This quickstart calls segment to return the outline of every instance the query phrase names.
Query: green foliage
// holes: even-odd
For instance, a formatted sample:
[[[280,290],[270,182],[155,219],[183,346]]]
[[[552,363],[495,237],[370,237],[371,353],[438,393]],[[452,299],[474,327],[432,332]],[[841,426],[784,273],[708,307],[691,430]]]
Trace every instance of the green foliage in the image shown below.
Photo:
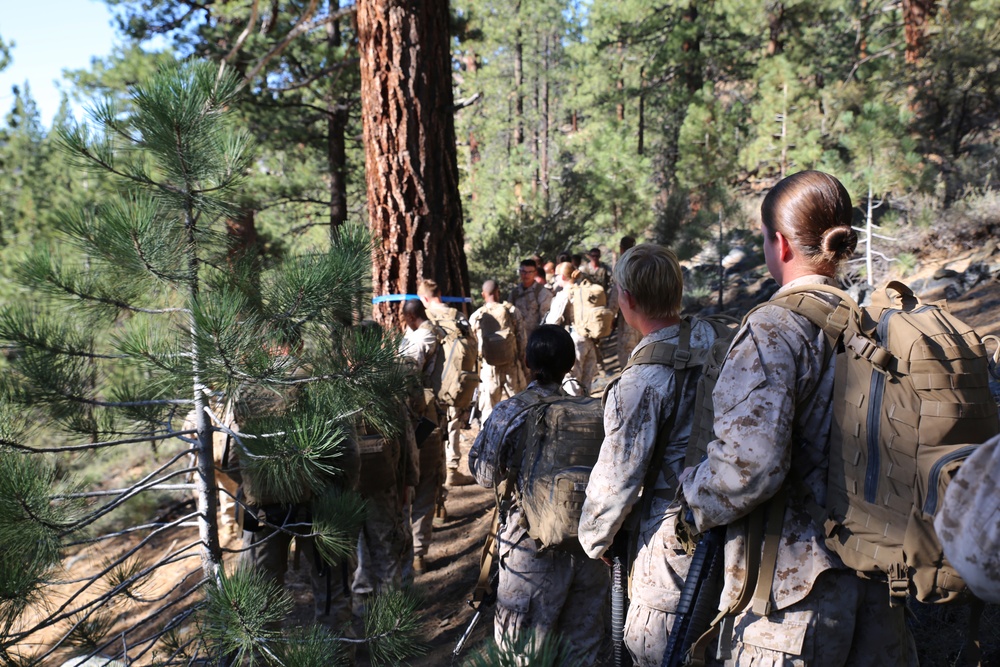
[[[55,223],[60,243],[38,243],[14,272],[32,298],[0,306],[0,336],[9,354],[1,381],[0,435],[19,452],[3,455],[0,510],[0,535],[15,545],[30,544],[0,562],[4,599],[1,650],[37,641],[33,634],[65,617],[74,619],[57,642],[41,647],[30,659],[47,660],[62,642],[75,642],[103,650],[107,632],[123,632],[126,646],[137,629],[153,628],[170,639],[176,621],[162,616],[207,584],[206,644],[183,645],[193,656],[235,654],[250,660],[277,661],[280,621],[289,609],[288,597],[244,572],[225,578],[216,525],[211,521],[196,545],[176,538],[165,554],[156,538],[170,536],[186,521],[211,516],[208,492],[197,495],[194,511],[172,498],[193,468],[187,457],[195,451],[201,471],[212,467],[214,433],[224,401],[262,395],[272,409],[237,413],[240,434],[236,440],[246,487],[287,504],[315,501],[317,542],[328,556],[342,559],[354,550],[365,507],[359,496],[343,490],[358,464],[346,445],[362,409],[388,432],[398,428],[398,401],[406,385],[392,336],[353,330],[361,305],[370,295],[371,238],[360,225],[341,226],[335,243],[289,246],[268,256],[230,242],[226,224],[244,212],[240,187],[254,163],[252,137],[233,119],[241,82],[209,63],[172,64],[132,87],[128,98],[110,98],[92,108],[90,124],[66,126],[57,132],[74,162],[115,185],[96,201],[62,211]],[[101,569],[78,577],[66,607],[43,611],[35,626],[20,625],[29,603],[44,592],[42,579],[67,547],[108,541]],[[158,570],[190,555],[195,545],[201,553],[204,581],[193,578],[167,594],[151,593]],[[102,500],[54,501],[58,480],[74,470],[88,473],[83,496]],[[32,422],[46,423],[46,447],[32,450],[25,445]],[[176,430],[184,414],[199,434],[178,439]],[[130,626],[122,631],[120,601],[129,604]],[[208,474],[194,473],[197,488],[214,487]],[[45,453],[56,453],[59,469],[40,463]],[[125,550],[116,542],[126,534],[140,534]]]
[[[289,594],[261,571],[247,567],[239,567],[230,574],[222,574],[216,582],[209,583],[206,587],[202,626],[204,640],[213,655],[234,655],[237,662],[244,661],[250,666],[260,664],[260,655],[266,656],[266,663],[275,663],[277,645],[281,637],[280,622],[291,611],[293,602]]]
[[[368,650],[373,665],[396,665],[409,656],[423,654],[427,648],[421,637],[423,636],[418,617],[415,612],[419,607],[419,599],[411,592],[404,590],[385,590],[371,598],[363,618],[365,636],[368,640]]]
[[[331,479],[341,477],[345,435],[341,426],[330,423],[331,415],[312,413],[248,417],[242,421],[239,442],[241,464],[247,476],[253,478],[254,497],[267,498],[283,504],[295,503],[323,491]]]
[[[575,663],[569,646],[555,635],[547,635],[541,642],[537,641],[533,633],[527,631],[513,643],[501,649],[491,642],[484,652],[471,656],[463,662],[463,667],[515,667],[526,664],[532,667],[561,667]]]
[[[347,667],[354,664],[349,651],[341,638],[336,637],[326,628],[318,624],[291,632],[286,641],[277,647],[278,664],[299,667]]]
[[[760,61],[754,77],[757,83],[756,95],[750,106],[750,124],[752,138],[740,153],[743,166],[758,178],[775,182],[786,175],[813,167],[818,163],[822,150],[819,116],[820,112],[816,88],[806,84],[810,72],[804,68],[798,68],[783,55]]]
[[[0,552],[0,636],[7,636],[23,612],[31,605],[41,601],[41,582],[59,561],[61,537],[66,527],[74,518],[75,509],[73,504],[54,504],[50,497],[55,481],[54,469],[10,447],[0,445],[0,539],[5,546]],[[0,641],[0,649],[6,649],[8,643]]]
[[[366,518],[366,502],[356,493],[346,493],[339,489],[327,489],[324,493],[316,497],[312,503],[313,531],[316,535],[316,546],[322,557],[330,562],[339,562],[351,558],[356,552],[359,533]]]

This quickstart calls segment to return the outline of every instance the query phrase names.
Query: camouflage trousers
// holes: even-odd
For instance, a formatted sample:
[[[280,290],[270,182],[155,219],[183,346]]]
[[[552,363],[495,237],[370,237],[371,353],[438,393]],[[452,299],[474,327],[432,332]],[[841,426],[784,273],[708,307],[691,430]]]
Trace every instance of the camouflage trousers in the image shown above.
[[[260,570],[280,586],[284,587],[291,541],[295,538],[296,548],[307,562],[314,600],[314,620],[339,633],[352,619],[351,578],[355,565],[350,560],[332,563],[321,558],[316,549],[313,539],[305,536],[310,530],[310,524],[302,522],[305,511],[302,506],[280,506],[276,505],[258,509],[258,515],[264,514],[260,527],[254,531],[243,531],[243,550],[239,557],[240,563]]]
[[[676,535],[676,508],[670,507],[668,501],[657,498],[652,502],[651,515],[661,519],[643,521],[632,564],[629,595],[631,601],[627,613],[625,629],[625,643],[637,667],[660,667],[667,644],[669,632],[690,565],[691,559],[684,551]]]
[[[448,407],[446,416],[447,420],[445,448],[445,460],[448,468],[453,470],[457,469],[461,460],[460,437],[460,432],[462,425],[462,416],[461,411],[454,407]]]
[[[852,571],[828,570],[821,574],[804,600],[762,618],[746,611],[736,618],[731,657],[724,662],[726,666],[784,667],[915,667],[918,661],[913,638],[905,624],[905,606],[890,607],[886,583],[860,579]]]
[[[512,397],[524,389],[526,385],[523,372],[518,363],[513,363],[503,367],[490,366],[481,360],[480,375],[481,382],[478,395],[479,423],[483,424],[490,415],[497,404]]]
[[[444,479],[444,445],[439,431],[435,431],[424,442],[420,450],[420,477],[414,493],[410,517],[412,529],[414,556],[426,556],[430,544],[433,527],[434,510],[442,491]]]
[[[574,332],[571,332],[576,351],[576,361],[569,375],[577,380],[584,390],[584,395],[589,395],[592,383],[598,372],[598,362],[597,358],[598,352],[596,342],[589,338],[584,337]]]
[[[400,491],[395,485],[381,491],[365,494],[367,516],[360,533],[357,550],[358,562],[351,591],[357,598],[389,588],[400,588],[403,583],[403,573],[412,560],[412,537],[403,515],[403,506]]]
[[[605,618],[610,582],[607,566],[601,561],[565,552],[536,553],[531,539],[525,536],[522,542],[532,542],[531,547],[516,546],[505,553],[502,545],[495,620],[495,639],[500,649],[510,649],[522,641],[527,633],[534,633],[535,642],[540,642],[552,634],[561,639],[572,653],[567,663],[584,667],[595,665],[605,637]]]

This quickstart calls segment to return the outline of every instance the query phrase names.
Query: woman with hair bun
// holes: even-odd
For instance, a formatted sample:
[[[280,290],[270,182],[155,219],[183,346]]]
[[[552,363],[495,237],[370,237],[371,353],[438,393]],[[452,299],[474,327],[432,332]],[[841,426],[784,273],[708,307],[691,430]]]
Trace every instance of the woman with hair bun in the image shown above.
[[[807,497],[822,506],[826,501],[833,405],[835,357],[828,353],[824,332],[805,317],[781,305],[764,305],[748,315],[730,348],[713,393],[715,441],[709,443],[706,460],[682,474],[681,496],[699,533],[717,526],[727,526],[724,586],[720,609],[731,609],[731,637],[722,637],[724,646],[732,646],[725,665],[887,666],[916,665],[916,651],[904,620],[904,606],[891,606],[887,583],[861,579],[826,547],[823,527],[812,518]],[[836,177],[817,171],[804,171],[782,180],[766,195],[761,208],[763,247],[768,270],[781,286],[772,301],[796,287],[835,284],[836,271],[853,253],[858,239],[851,226],[853,209],[849,194]],[[749,562],[761,562],[762,555],[747,556],[746,516],[773,498],[785,507],[773,572],[749,571]],[[754,603],[738,608],[744,586],[756,595]],[[837,297],[814,291],[834,307]]]

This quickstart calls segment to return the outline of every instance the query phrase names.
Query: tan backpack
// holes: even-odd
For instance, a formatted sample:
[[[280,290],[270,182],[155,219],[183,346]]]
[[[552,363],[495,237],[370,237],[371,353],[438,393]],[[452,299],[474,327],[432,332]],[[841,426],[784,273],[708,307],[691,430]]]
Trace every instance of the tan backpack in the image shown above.
[[[491,366],[498,367],[506,366],[516,361],[517,357],[517,343],[513,319],[508,310],[509,304],[489,304],[484,307],[484,311],[479,321],[479,328],[481,336],[481,351],[484,362]]]
[[[542,398],[530,391],[523,395],[530,403],[520,412],[527,413],[521,435],[512,457],[503,498],[499,504],[505,512],[511,493],[516,495],[526,521],[529,536],[535,540],[540,550],[552,549],[582,552],[578,539],[578,529],[590,474],[597,461],[604,436],[602,403],[599,398],[558,395]],[[520,473],[521,485],[516,484]]]
[[[473,345],[468,324],[458,318],[458,312],[453,307],[441,310],[427,309],[427,315],[437,330],[439,345],[437,360],[432,378],[432,386],[437,399],[442,405],[463,409],[471,404],[476,387],[480,381],[477,370],[477,355]]]
[[[584,280],[570,287],[570,300],[573,305],[573,326],[575,331],[590,339],[601,339],[611,334],[615,314],[607,307],[607,294],[601,285]]]
[[[905,597],[909,591],[921,602],[949,602],[963,595],[967,586],[944,557],[932,524],[945,490],[964,460],[981,444],[1000,432],[996,405],[990,395],[987,353],[977,332],[950,314],[944,304],[922,304],[909,288],[897,281],[874,293],[871,306],[861,308],[845,292],[828,286],[809,285],[783,294],[767,304],[784,306],[808,318],[825,332],[836,359],[833,427],[826,508],[814,507],[813,514],[826,531],[826,543],[850,567],[863,574],[887,579],[892,596]],[[840,300],[835,306],[815,293],[832,294]]]

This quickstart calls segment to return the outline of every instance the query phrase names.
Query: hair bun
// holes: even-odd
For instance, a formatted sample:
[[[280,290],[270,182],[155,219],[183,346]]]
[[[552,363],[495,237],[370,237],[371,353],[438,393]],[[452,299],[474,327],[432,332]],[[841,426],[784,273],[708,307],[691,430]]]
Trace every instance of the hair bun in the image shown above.
[[[856,231],[848,225],[840,225],[826,230],[823,234],[821,241],[821,249],[825,256],[838,263],[849,258],[853,255],[858,243],[858,237]]]

